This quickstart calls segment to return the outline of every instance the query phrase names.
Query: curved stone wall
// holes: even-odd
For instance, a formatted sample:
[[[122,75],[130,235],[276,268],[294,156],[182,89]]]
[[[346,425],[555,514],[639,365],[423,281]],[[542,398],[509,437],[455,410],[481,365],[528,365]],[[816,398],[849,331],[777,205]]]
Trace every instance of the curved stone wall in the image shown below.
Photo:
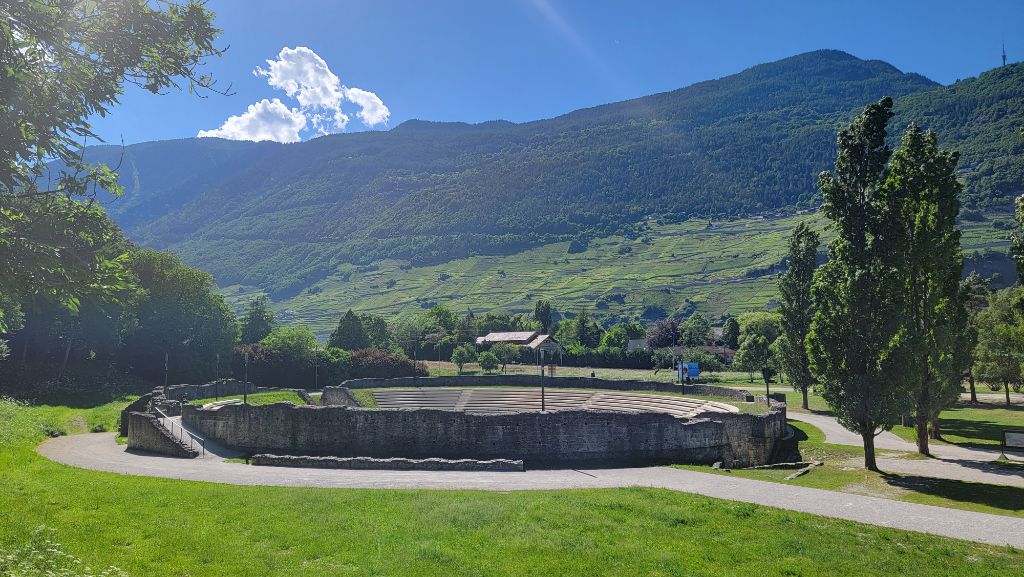
[[[201,434],[234,449],[255,453],[349,457],[479,459],[520,459],[530,466],[575,465],[648,465],[678,463],[712,463],[718,461],[734,467],[767,464],[775,444],[785,433],[784,405],[761,415],[730,413],[704,413],[688,419],[652,412],[565,411],[482,414],[424,409],[364,409],[339,406],[301,406],[278,404],[262,406],[225,405],[217,408],[183,407],[183,421]]]

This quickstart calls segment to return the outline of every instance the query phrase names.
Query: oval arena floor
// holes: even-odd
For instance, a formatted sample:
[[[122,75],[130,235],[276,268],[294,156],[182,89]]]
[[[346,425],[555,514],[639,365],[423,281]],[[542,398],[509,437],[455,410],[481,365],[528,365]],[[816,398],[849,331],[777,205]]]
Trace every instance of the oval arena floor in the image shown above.
[[[541,411],[541,389],[483,388],[450,389],[446,388],[422,388],[418,389],[379,389],[372,392],[380,408],[395,409],[430,409],[463,411],[471,413],[497,413]],[[670,395],[660,395],[614,391],[597,391],[554,389],[546,389],[544,403],[546,410],[594,410],[632,412],[660,412],[687,419],[703,412],[739,412],[736,407],[723,403]]]

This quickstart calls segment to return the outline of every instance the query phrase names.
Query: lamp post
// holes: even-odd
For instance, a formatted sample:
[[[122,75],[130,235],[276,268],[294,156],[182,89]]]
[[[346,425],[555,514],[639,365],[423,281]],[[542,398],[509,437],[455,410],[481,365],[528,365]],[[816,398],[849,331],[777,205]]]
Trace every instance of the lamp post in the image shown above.
[[[541,413],[545,412],[546,408],[545,401],[545,386],[544,363],[544,349],[540,349],[541,369]]]
[[[318,344],[313,347],[314,359],[314,389],[319,389],[318,382],[318,369],[320,349],[319,344]]]
[[[248,376],[249,353],[245,351],[244,356],[244,367],[243,390],[243,404],[247,405]]]

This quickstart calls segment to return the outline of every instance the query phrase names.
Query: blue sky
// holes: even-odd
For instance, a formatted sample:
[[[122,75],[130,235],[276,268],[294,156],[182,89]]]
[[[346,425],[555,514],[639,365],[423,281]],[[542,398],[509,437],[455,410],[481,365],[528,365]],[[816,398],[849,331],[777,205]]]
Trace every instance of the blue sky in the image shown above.
[[[197,136],[199,132],[239,138],[308,139],[319,133],[391,128],[410,118],[475,122],[500,118],[519,122],[554,116],[579,108],[665,91],[731,74],[750,66],[821,48],[842,49],[864,59],[879,59],[945,84],[996,67],[1004,38],[1010,62],[1024,58],[1024,1],[770,1],[480,0],[292,0],[209,0],[229,51],[206,67],[225,85],[232,84],[233,96],[153,95],[131,88],[108,117],[94,120],[94,128],[110,144]]]

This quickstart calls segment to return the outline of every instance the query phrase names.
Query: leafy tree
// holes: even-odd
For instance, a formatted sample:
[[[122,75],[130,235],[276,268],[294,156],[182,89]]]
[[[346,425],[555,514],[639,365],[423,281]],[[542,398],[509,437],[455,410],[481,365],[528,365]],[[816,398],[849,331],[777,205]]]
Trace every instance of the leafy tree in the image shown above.
[[[963,353],[966,367],[965,374],[969,384],[971,403],[978,403],[974,370],[974,353],[978,340],[978,314],[989,306],[990,282],[979,275],[976,271],[972,271],[961,283],[961,299],[964,304],[968,319],[965,325],[959,342],[965,349]]]
[[[137,326],[132,329],[126,339],[126,355],[138,374],[156,381],[163,381],[165,353],[168,357],[168,380],[180,382],[201,382],[218,376],[217,358],[229,359],[239,335],[238,319],[221,297],[213,292],[215,285],[209,274],[187,266],[177,256],[147,249],[134,252],[128,259],[129,268],[145,291],[137,306]]]
[[[368,348],[370,345],[370,340],[359,317],[350,308],[341,319],[337,327],[331,334],[328,341],[329,346],[340,348],[348,351]]]
[[[486,351],[479,354],[477,360],[482,370],[487,373],[491,373],[498,368],[500,362],[497,356],[492,351]]]
[[[520,347],[512,343],[504,342],[495,344],[491,349],[490,352],[494,353],[501,365],[502,372],[505,372],[507,364],[517,361],[520,357]]]
[[[962,189],[956,174],[958,153],[939,150],[935,133],[925,133],[913,124],[905,131],[900,146],[890,158],[885,182],[878,190],[878,202],[884,208],[885,234],[892,239],[891,250],[899,251],[897,269],[903,275],[904,325],[902,337],[909,346],[911,364],[906,372],[914,395],[918,452],[929,455],[929,424],[937,419],[938,414],[958,398],[962,368],[954,353],[967,320],[960,294],[960,280],[963,267],[960,246],[960,233],[956,226],[960,205],[957,196]]]
[[[734,350],[738,349],[739,345],[740,328],[739,323],[735,317],[728,317],[725,321],[723,328],[722,338],[725,346]]]
[[[293,325],[291,326],[276,327],[266,337],[260,341],[261,345],[273,352],[292,360],[297,364],[310,362],[317,347],[316,334],[307,325]]]
[[[1021,235],[1024,230],[1024,195],[1016,197],[1014,205],[1016,207],[1014,212],[1017,229],[1009,234],[1011,245],[1010,252],[1015,261],[1018,275],[1018,284],[1024,285],[1024,236]]]
[[[136,0],[111,0],[102,2],[5,2],[0,30],[0,67],[5,71],[0,82],[4,105],[0,118],[0,261],[7,266],[0,278],[0,325],[0,333],[18,326],[9,322],[17,317],[20,303],[40,297],[56,301],[76,313],[80,300],[88,296],[115,302],[129,286],[126,251],[117,229],[107,221],[100,206],[91,202],[99,191],[121,194],[116,174],[105,164],[90,164],[81,151],[85,139],[96,139],[89,122],[93,116],[105,116],[128,82],[157,94],[186,83],[190,90],[212,88],[213,78],[196,74],[205,57],[221,54],[212,44],[219,31],[212,27],[212,14],[199,2],[140,2]],[[43,178],[52,160],[64,168]]]
[[[992,294],[988,308],[979,312],[977,316],[978,336],[977,346],[974,354],[975,358],[974,372],[977,377],[985,382],[999,384],[1005,392],[1007,406],[1011,405],[1010,386],[1021,382],[1022,374],[1022,359],[1024,359],[1024,333],[1020,311],[1024,301],[1019,288],[1011,288]]]
[[[817,376],[823,396],[843,427],[862,435],[866,469],[877,470],[874,446],[875,436],[881,431],[891,428],[912,405],[910,393],[900,373],[905,363],[905,344],[901,339],[904,288],[895,256],[903,254],[899,240],[886,236],[885,211],[878,192],[891,151],[886,143],[886,126],[892,115],[892,99],[886,98],[869,106],[847,127],[840,131],[837,141],[838,150],[834,171],[821,173],[818,183],[824,200],[823,213],[833,221],[836,237],[829,247],[829,260],[815,272],[812,290],[815,312],[807,340],[812,372]]]
[[[628,339],[642,339],[646,337],[647,330],[644,325],[636,321],[632,321],[630,322],[622,323],[618,326],[622,326],[626,331]]]
[[[820,239],[817,233],[801,221],[792,234],[789,242],[787,271],[781,276],[779,283],[781,336],[778,342],[778,358],[781,370],[789,377],[791,385],[802,394],[802,408],[808,409],[808,391],[813,381],[807,351],[806,342],[814,312],[811,290]]]
[[[781,335],[781,319],[779,313],[760,311],[756,312],[745,313],[739,316],[738,320],[740,327],[740,336],[739,341],[740,347],[745,338],[750,335],[759,335],[764,337],[769,344],[775,341]]]
[[[535,305],[534,314],[534,318],[541,324],[541,332],[547,334],[552,327],[553,318],[552,307],[550,301],[544,300],[538,300]]]
[[[679,327],[679,344],[688,347],[698,347],[704,345],[711,331],[711,324],[709,319],[704,314],[698,313],[694,313],[684,322]]]
[[[765,336],[760,334],[751,334],[742,340],[734,360],[734,364],[743,370],[760,372],[766,386],[766,394],[770,382],[775,373],[775,364],[772,353],[771,344]]]
[[[575,341],[585,348],[589,349],[596,348],[600,343],[602,331],[600,327],[591,317],[587,309],[581,307],[575,319]]]
[[[385,318],[381,316],[368,313],[364,314],[360,314],[359,318],[367,336],[369,342],[369,346],[384,351],[389,351],[395,348],[395,339]]]
[[[647,346],[653,349],[658,349],[673,346],[678,342],[679,336],[679,331],[678,322],[673,319],[663,319],[658,321],[647,330]]]
[[[276,320],[272,312],[267,305],[267,300],[265,296],[259,295],[251,301],[246,313],[241,322],[241,343],[246,344],[258,342],[268,335],[276,325]]]
[[[461,375],[465,364],[476,362],[477,358],[477,354],[474,348],[468,344],[464,344],[457,347],[453,350],[450,361],[457,366],[458,374]]]
[[[613,326],[606,331],[601,338],[600,347],[605,348],[615,348],[625,350],[628,346],[630,337],[626,325],[618,324]]]
[[[436,305],[427,312],[428,318],[435,322],[438,327],[442,329],[445,333],[450,334],[455,331],[457,322],[457,317],[454,312],[444,305]]]

